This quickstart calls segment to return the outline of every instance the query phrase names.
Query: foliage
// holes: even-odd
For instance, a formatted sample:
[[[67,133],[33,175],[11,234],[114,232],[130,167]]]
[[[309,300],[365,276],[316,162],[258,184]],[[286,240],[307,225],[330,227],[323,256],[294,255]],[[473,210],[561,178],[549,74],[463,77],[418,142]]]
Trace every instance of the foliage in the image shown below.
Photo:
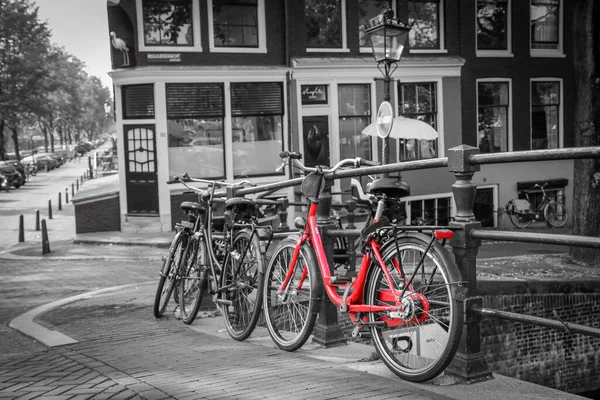
[[[30,0],[0,0],[0,159],[5,159],[7,146],[5,136],[11,131],[15,151],[19,153],[19,142],[29,144],[31,133],[37,130],[36,123],[45,138],[45,148],[53,150],[55,138],[62,144],[77,142],[81,131],[87,132],[88,141],[97,138],[105,127],[107,120],[104,105],[110,103],[110,93],[96,77],[90,77],[84,72],[85,64],[59,46],[50,43],[51,34],[45,22],[39,22],[38,9]]]
[[[313,48],[336,48],[341,47],[341,2],[338,0],[306,0],[305,5],[306,36],[307,40],[307,46]]]

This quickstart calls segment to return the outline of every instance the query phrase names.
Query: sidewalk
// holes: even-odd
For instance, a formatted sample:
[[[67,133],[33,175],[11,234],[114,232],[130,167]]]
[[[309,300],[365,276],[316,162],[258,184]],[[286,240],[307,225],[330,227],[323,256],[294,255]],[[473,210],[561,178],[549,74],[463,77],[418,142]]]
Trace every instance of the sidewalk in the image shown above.
[[[172,306],[164,318],[156,319],[151,314],[156,281],[132,285],[117,281],[113,287],[61,299],[30,310],[11,321],[11,326],[47,346],[47,350],[20,356],[0,357],[0,398],[79,399],[324,399],[358,398],[379,399],[581,399],[581,397],[498,375],[488,381],[470,385],[457,383],[446,375],[426,384],[413,384],[397,378],[379,361],[369,361],[374,347],[351,342],[346,346],[324,349],[309,343],[297,352],[287,353],[275,348],[263,327],[259,328],[246,342],[236,342],[229,337],[219,316],[211,308],[202,311],[199,319],[189,326],[175,319]],[[18,244],[0,253],[0,260],[64,260],[84,265],[91,259],[113,263],[119,260],[151,260],[153,268],[170,243],[172,233],[133,236],[119,232],[85,234],[53,241],[50,230],[51,254],[42,255],[40,247],[31,243]],[[510,257],[482,259],[482,273],[487,262],[494,277],[497,265],[508,267],[521,264],[523,257],[534,259],[544,252]],[[480,254],[495,254],[502,244],[482,246]]]

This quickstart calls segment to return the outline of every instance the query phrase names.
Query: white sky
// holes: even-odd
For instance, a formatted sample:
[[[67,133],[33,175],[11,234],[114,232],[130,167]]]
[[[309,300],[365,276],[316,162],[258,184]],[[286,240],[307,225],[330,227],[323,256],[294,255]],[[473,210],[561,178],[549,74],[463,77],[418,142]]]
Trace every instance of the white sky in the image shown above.
[[[86,64],[86,72],[90,75],[97,76],[112,93],[112,81],[107,73],[111,70],[110,59],[110,38],[108,30],[107,11],[107,0],[35,0],[35,4],[39,7],[39,19],[48,23],[48,26],[52,32],[51,42],[64,47],[66,51],[77,57]]]

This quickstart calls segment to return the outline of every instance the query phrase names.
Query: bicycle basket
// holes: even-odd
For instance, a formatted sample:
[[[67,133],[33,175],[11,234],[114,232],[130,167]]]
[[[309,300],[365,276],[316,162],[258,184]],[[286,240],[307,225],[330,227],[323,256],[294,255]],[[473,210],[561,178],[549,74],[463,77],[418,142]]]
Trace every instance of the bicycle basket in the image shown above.
[[[513,202],[515,210],[515,211],[520,212],[525,212],[529,211],[531,206],[529,201],[524,199],[514,199]]]

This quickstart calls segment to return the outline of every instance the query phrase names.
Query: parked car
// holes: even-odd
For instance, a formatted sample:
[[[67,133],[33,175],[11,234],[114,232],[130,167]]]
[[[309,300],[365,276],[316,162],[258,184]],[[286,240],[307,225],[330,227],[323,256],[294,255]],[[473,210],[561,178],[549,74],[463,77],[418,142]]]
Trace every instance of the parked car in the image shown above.
[[[65,161],[63,158],[55,153],[51,152],[47,152],[49,153],[39,153],[38,156],[43,155],[48,156],[52,158],[56,161],[56,167],[60,167]]]
[[[31,164],[35,163],[38,170],[45,170],[47,165],[47,170],[51,170],[57,167],[57,163],[55,159],[49,156],[45,155],[38,155],[40,154],[26,157],[24,157],[21,161],[22,164]]]
[[[5,176],[8,181],[8,187],[12,186],[18,189],[24,182],[24,176],[19,173],[13,166],[9,164],[5,161],[0,161],[0,172]]]
[[[25,167],[21,162],[16,160],[10,159],[11,160],[7,160],[6,162],[11,165],[21,174],[25,177],[26,175],[25,171]]]

